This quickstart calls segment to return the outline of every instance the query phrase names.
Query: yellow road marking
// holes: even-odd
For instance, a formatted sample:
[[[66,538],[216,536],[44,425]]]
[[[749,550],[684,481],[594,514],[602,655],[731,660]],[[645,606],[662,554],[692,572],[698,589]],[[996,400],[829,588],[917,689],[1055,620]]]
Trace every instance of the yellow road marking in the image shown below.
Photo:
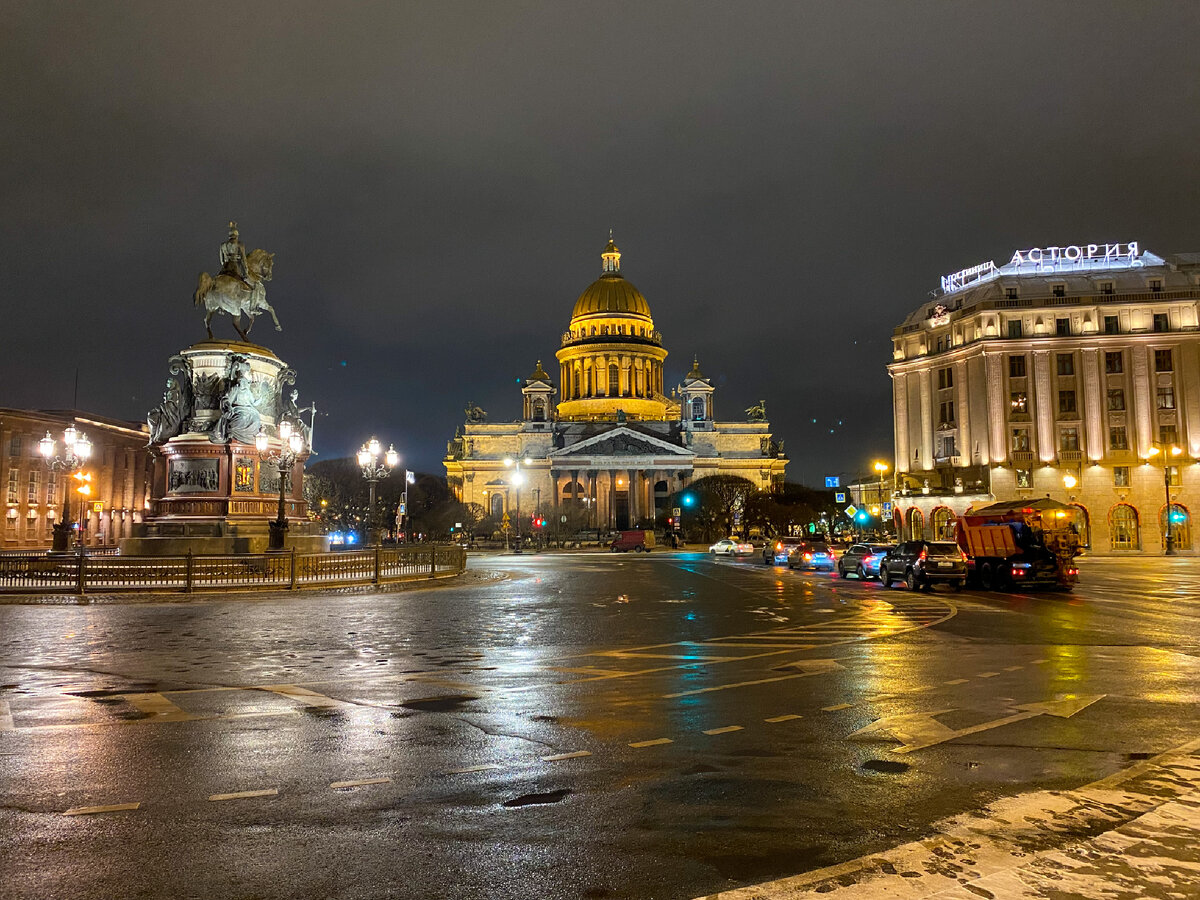
[[[799,719],[803,716],[796,714],[787,714],[779,716],[764,719],[765,722],[770,723],[779,723]]]
[[[669,699],[737,688],[772,683],[833,671],[843,668],[832,660],[814,660],[802,662],[798,665],[813,667],[807,671],[774,677],[708,687],[663,695],[660,699]]]
[[[728,726],[702,731],[706,735],[716,735],[743,730],[743,726],[732,725],[734,726]]]
[[[838,711],[850,708],[852,707],[852,704],[840,704],[821,708],[824,711]]]
[[[986,672],[982,673],[978,673],[977,677],[982,678],[989,678],[994,677],[1000,674],[999,672]]]
[[[341,781],[330,783],[329,787],[334,790],[348,788],[379,784],[387,784],[392,782],[392,778],[385,776],[380,777],[347,781]]]
[[[259,689],[298,701],[308,707],[317,708],[344,708],[354,705],[345,703],[314,691],[292,684],[282,684],[284,685],[265,686]]]
[[[1008,672],[1017,671],[1023,668],[1020,664],[1015,666],[1005,667],[1004,671]]]
[[[592,755],[590,751],[577,751],[540,757],[542,761],[548,762],[587,757]]]
[[[160,721],[168,720],[173,721],[186,721],[192,718],[189,714],[166,698],[162,693],[137,693],[120,695],[141,712]]]
[[[463,774],[501,769],[502,767],[497,764],[485,764],[461,769],[451,770],[446,773],[448,775]]]
[[[87,815],[121,811],[136,810],[140,807],[140,802],[94,806],[72,808],[64,812],[63,815],[68,816]]]
[[[263,789],[210,795],[207,799],[211,802],[271,796],[275,796],[279,793],[277,789],[273,788],[271,789]]]
[[[11,707],[7,701],[0,700],[0,731],[9,731],[14,730],[13,720],[11,712]]]
[[[943,684],[948,685],[955,685],[967,683],[968,679],[961,678],[957,679],[949,680],[943,682]]]
[[[632,748],[641,748],[667,744],[673,743],[673,740],[669,738],[660,738],[656,739],[629,743],[628,746]]]

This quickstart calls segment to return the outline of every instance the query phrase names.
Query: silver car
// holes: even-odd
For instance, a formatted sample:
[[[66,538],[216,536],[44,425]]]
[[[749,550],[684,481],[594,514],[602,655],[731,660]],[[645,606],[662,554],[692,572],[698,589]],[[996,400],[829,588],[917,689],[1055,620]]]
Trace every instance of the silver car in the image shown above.
[[[887,552],[893,549],[894,545],[876,544],[854,544],[842,555],[838,562],[838,571],[842,578],[853,572],[860,580],[879,577],[880,564]]]

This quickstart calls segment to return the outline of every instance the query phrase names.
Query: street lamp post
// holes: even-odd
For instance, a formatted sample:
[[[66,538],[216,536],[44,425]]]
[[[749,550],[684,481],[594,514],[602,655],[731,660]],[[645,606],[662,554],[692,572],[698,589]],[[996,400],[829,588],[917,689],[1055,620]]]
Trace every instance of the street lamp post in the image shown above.
[[[55,455],[56,442],[48,430],[39,443],[39,451],[52,471],[64,471],[68,477],[83,466],[90,455],[92,446],[86,435],[78,433],[73,424],[69,424],[63,435],[64,450],[61,455]],[[52,552],[66,552],[69,548],[69,541],[73,523],[70,512],[70,494],[72,489],[68,479],[64,493],[63,512],[60,520],[53,525]],[[82,531],[82,515],[85,504],[81,498],[80,505],[80,531]],[[79,551],[83,552],[82,532],[78,537]]]
[[[368,529],[368,544],[373,546],[379,542],[378,529],[375,516],[376,488],[378,482],[389,474],[399,461],[399,457],[391,444],[384,454],[380,443],[374,436],[357,452],[357,460],[363,476],[369,484]]]
[[[1149,449],[1147,459],[1161,454],[1163,458],[1164,478],[1164,486],[1166,502],[1165,513],[1165,550],[1164,555],[1175,555],[1175,547],[1170,486],[1171,458],[1179,457],[1183,452],[1181,447],[1164,442],[1157,442]]]
[[[516,552],[522,552],[521,533],[520,487],[525,477],[521,471],[522,462],[527,466],[532,464],[532,458],[526,457],[522,460],[514,460],[510,458],[505,458],[504,463],[506,467],[515,467],[514,473],[510,480],[515,489],[516,501]]]
[[[881,533],[886,536],[887,530],[882,512],[883,508],[884,484],[884,475],[889,469],[889,465],[881,460],[874,463],[874,468],[879,474],[879,496]]]
[[[268,551],[283,551],[288,524],[286,515],[285,496],[288,474],[294,465],[297,458],[305,449],[303,431],[287,419],[282,419],[277,425],[278,443],[277,448],[271,449],[270,439],[263,426],[255,437],[255,444],[259,457],[263,462],[277,466],[279,477],[279,490],[277,516],[274,521],[269,522],[269,538]]]
[[[401,495],[399,511],[397,517],[398,530],[402,525],[406,535],[405,542],[412,542],[412,515],[410,511],[408,493],[408,487],[415,483],[415,472],[405,468],[404,487]],[[486,490],[483,496],[487,496]]]

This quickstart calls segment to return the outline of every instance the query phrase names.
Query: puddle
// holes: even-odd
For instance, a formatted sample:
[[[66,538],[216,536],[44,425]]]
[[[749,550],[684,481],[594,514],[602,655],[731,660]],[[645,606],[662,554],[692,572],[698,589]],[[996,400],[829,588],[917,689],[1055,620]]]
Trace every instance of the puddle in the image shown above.
[[[889,774],[898,774],[907,771],[911,766],[907,763],[897,761],[872,759],[865,762],[861,765],[861,769],[865,771]]]
[[[568,789],[561,789],[544,793],[526,794],[504,802],[503,806],[509,808],[521,807],[531,805],[540,805],[558,803],[572,792]]]
[[[475,696],[467,695],[452,695],[448,696],[416,699],[399,704],[401,708],[419,711],[446,712],[455,711],[465,704],[479,699]]]

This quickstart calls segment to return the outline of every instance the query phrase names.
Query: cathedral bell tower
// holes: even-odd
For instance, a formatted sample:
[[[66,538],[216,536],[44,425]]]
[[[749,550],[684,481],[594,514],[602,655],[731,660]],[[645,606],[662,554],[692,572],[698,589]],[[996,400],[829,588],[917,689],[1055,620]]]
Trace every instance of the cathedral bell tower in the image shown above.
[[[694,357],[692,370],[685,376],[684,382],[679,390],[680,396],[681,420],[683,428],[690,431],[711,431],[713,427],[713,397],[715,390],[709,379],[705,378],[699,369],[698,358]]]
[[[548,429],[549,423],[553,418],[555,388],[551,382],[549,374],[544,371],[541,361],[539,359],[535,371],[525,381],[522,391],[524,399],[523,404],[523,420],[537,430]]]

